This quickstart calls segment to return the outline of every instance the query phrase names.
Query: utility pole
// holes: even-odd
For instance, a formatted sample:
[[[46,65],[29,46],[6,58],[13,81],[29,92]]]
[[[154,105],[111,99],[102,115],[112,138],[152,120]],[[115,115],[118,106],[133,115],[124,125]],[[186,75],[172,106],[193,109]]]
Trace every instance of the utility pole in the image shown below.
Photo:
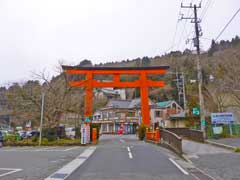
[[[45,95],[46,94],[42,93],[42,100],[41,109],[41,113],[40,128],[39,142],[39,146],[41,146],[42,138],[42,131],[43,117],[44,103]]]
[[[196,36],[193,40],[195,48],[196,46],[197,53],[197,57],[196,61],[197,65],[198,83],[199,96],[200,114],[201,129],[204,133],[204,137],[206,138],[206,123],[205,116],[204,101],[202,91],[202,73],[200,61],[200,42],[199,38],[201,34],[200,35],[199,25],[200,21],[198,18],[197,13],[197,9],[202,7],[200,3],[199,6],[190,4],[190,6],[183,6],[181,3],[181,8],[189,8],[194,9],[194,17],[183,17],[180,19],[191,19],[191,23],[194,23],[195,25],[195,36]]]

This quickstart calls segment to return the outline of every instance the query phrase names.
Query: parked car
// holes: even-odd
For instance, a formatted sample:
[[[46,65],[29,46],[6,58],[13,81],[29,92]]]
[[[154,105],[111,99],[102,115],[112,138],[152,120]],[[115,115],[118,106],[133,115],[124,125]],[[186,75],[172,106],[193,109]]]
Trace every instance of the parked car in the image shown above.
[[[69,128],[65,128],[65,132],[67,137],[75,137],[76,133],[75,130],[76,129],[71,127]]]
[[[0,130],[0,147],[2,147],[3,143],[3,134]]]
[[[35,130],[31,130],[33,131],[27,131],[26,133],[26,137],[29,138],[33,137],[34,136],[39,136],[40,134],[40,132]]]
[[[20,137],[22,139],[27,138],[27,132],[25,131],[18,131],[17,133]]]

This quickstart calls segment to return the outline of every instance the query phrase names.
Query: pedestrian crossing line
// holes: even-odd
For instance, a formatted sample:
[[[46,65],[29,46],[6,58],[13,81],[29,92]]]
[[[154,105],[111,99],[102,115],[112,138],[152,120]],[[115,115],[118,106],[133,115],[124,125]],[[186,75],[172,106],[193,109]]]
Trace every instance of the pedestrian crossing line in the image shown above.
[[[72,161],[67,164],[57,171],[48,177],[43,180],[64,180],[68,177],[78,168],[95,152],[96,148],[97,147],[91,147],[87,149],[76,158]]]

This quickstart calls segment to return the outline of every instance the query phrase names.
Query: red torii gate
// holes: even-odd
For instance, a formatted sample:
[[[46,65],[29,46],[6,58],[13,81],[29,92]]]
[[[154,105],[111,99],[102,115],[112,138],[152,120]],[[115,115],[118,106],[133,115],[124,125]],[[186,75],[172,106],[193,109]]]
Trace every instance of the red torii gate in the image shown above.
[[[141,67],[90,67],[68,66],[62,66],[63,70],[69,75],[77,75],[82,74],[86,76],[86,79],[78,81],[69,81],[69,85],[73,87],[84,87],[86,92],[85,97],[85,108],[84,113],[85,117],[92,117],[93,113],[92,111],[93,99],[93,88],[113,87],[124,88],[135,88],[139,87],[140,89],[141,101],[141,105],[142,123],[147,126],[151,125],[150,124],[150,119],[148,99],[148,87],[162,87],[165,85],[164,81],[154,81],[147,79],[147,75],[160,74],[164,74],[170,66],[163,66]],[[139,79],[132,82],[120,82],[120,75],[139,75]],[[94,79],[94,75],[113,75],[113,78],[111,82],[101,82]]]

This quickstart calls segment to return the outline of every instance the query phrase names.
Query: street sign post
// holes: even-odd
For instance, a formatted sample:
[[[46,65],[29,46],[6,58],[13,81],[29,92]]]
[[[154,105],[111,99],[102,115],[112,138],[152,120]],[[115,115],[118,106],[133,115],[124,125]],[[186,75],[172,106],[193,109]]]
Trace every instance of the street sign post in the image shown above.
[[[211,120],[212,124],[228,124],[229,126],[229,128],[230,136],[234,135],[233,134],[232,129],[232,125],[234,122],[234,120],[233,113],[212,113],[211,116]]]

